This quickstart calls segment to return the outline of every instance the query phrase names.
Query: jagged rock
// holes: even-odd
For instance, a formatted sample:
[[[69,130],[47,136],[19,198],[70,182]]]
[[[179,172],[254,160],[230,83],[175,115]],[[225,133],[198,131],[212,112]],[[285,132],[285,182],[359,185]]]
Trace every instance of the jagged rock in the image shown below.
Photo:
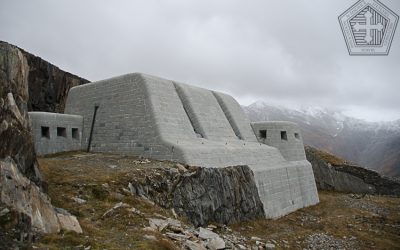
[[[14,161],[9,157],[0,162],[0,201],[20,212],[25,214],[31,218],[31,224],[34,231],[46,233],[52,233],[60,231],[60,227],[56,213],[47,195],[43,194],[35,184],[21,174]]]
[[[266,249],[275,249],[275,245],[271,243],[266,243],[265,246]]]
[[[188,240],[186,240],[184,244],[184,246],[186,249],[193,250],[207,250],[204,246],[198,243]]]
[[[115,206],[105,212],[102,216],[102,218],[104,218],[110,216],[117,210],[121,208],[126,208],[131,207],[128,204],[121,202],[118,203],[114,205]]]
[[[400,182],[383,176],[374,171],[347,162],[326,152],[307,146],[305,147],[307,160],[312,164],[314,174],[318,190],[331,190],[343,192],[348,192],[362,194],[370,194],[389,195],[400,196]]]
[[[206,245],[208,249],[213,250],[225,249],[225,243],[223,239],[219,237],[215,237],[217,238],[214,238],[208,241]]]
[[[264,217],[263,206],[259,198],[257,189],[255,183],[253,173],[248,166],[234,166],[236,167],[216,168],[211,168],[189,167],[188,171],[184,173],[170,171],[166,168],[153,169],[153,174],[148,174],[141,179],[135,179],[130,182],[129,187],[132,193],[148,199],[165,208],[173,208],[178,215],[186,216],[193,225],[197,226],[202,225],[206,225],[207,222],[212,221],[223,224],[229,224]]]
[[[54,112],[63,113],[68,92],[70,88],[90,82],[89,81],[64,71],[52,64],[38,57],[27,52],[22,49],[8,44],[4,42],[0,41],[0,46],[9,46],[19,50],[27,65],[26,78],[29,83],[28,87],[29,97],[27,104],[29,111],[35,111]]]
[[[189,236],[183,234],[179,234],[167,232],[166,235],[168,237],[175,240],[180,241],[184,240],[189,239]]]
[[[83,204],[87,202],[86,200],[76,197],[72,197],[72,200],[79,204]]]
[[[236,247],[240,250],[245,250],[248,249],[244,246],[240,244],[237,244]]]
[[[82,229],[76,217],[75,216],[58,213],[57,215],[61,228],[68,231],[73,231],[77,233],[83,233]]]
[[[205,240],[209,239],[213,239],[219,237],[219,235],[215,233],[210,230],[200,227],[199,229],[199,233],[198,237]]]
[[[158,239],[153,235],[144,235],[143,238],[145,238],[145,239],[154,241]]]
[[[5,209],[0,210],[0,217],[5,215],[9,213],[11,211],[7,208],[3,208]]]
[[[55,103],[61,103],[62,110],[69,87],[68,84],[70,77],[67,73],[61,71],[57,68],[10,44],[0,41],[0,167],[0,205],[6,204],[16,221],[10,221],[23,235],[18,238],[30,240],[33,233],[50,233],[57,232],[63,227],[47,195],[42,192],[46,185],[43,181],[37,166],[36,156],[30,130],[30,124],[28,114],[28,107],[32,110],[35,103],[44,103],[45,96],[50,92],[58,94],[57,98],[51,100],[47,98],[47,104],[53,107],[53,111],[62,111],[61,108],[57,110]],[[7,237],[15,237],[11,234],[0,234],[0,240],[3,242],[7,241]],[[38,72],[46,72],[51,75],[39,76]],[[1,225],[0,232],[9,231],[2,228],[6,225]],[[73,220],[73,217],[66,217],[62,219]],[[75,218],[74,224],[80,225]],[[18,247],[12,244],[8,248]],[[42,95],[36,93],[42,93],[42,91],[47,93]],[[36,90],[35,94],[30,93]],[[56,78],[60,80],[52,81]],[[41,111],[51,111],[42,109]]]
[[[188,171],[187,170],[182,164],[178,163],[176,164],[175,165],[175,166],[179,171],[184,173]]]
[[[141,211],[135,208],[132,208],[131,211],[132,213],[140,216],[141,215],[142,215]]]
[[[168,226],[168,222],[167,220],[152,218],[150,220],[149,218],[149,223],[151,228],[155,229],[161,232],[162,231]]]
[[[0,110],[1,131],[0,136],[0,159],[10,157],[13,159],[22,175],[39,185],[41,184],[41,177],[37,167],[36,157],[33,142],[31,136],[29,123],[27,103],[29,98],[28,87],[28,81],[29,67],[26,59],[21,51],[15,47],[4,42],[0,42],[0,102],[2,107]]]

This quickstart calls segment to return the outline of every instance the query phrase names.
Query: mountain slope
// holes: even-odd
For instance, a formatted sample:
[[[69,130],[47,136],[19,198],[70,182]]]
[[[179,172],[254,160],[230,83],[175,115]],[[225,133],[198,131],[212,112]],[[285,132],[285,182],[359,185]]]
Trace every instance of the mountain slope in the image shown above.
[[[341,111],[318,108],[312,108],[296,110],[284,107],[267,104],[263,102],[256,102],[244,108],[251,121],[258,121],[279,120],[296,122],[300,127],[302,131],[305,144],[328,151],[341,157],[389,176],[400,176],[400,120],[389,122],[370,122],[346,116]]]

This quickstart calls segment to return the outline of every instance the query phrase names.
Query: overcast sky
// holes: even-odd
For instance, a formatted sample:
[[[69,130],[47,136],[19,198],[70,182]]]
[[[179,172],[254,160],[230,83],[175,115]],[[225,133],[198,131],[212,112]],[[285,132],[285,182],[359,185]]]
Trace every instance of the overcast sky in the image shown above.
[[[392,45],[389,56],[349,56],[337,17],[357,0],[237,1],[233,0],[163,1],[144,0],[140,1],[91,1],[73,0],[57,1],[51,0],[41,1],[0,0],[0,39],[16,45],[58,66],[62,69],[93,81],[133,72],[143,72],[231,94],[244,106],[258,100],[284,105],[329,107],[344,110],[346,114],[371,121],[400,119],[400,31],[398,26]],[[400,0],[380,0],[399,15],[400,11]]]

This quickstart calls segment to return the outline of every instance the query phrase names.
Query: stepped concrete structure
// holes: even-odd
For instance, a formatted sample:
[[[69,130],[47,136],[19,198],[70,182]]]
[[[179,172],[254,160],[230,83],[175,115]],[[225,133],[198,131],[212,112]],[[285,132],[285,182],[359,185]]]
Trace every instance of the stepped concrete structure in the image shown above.
[[[170,160],[190,165],[214,168],[241,165],[247,165],[252,169],[260,198],[263,203],[266,218],[276,218],[303,207],[317,204],[319,200],[311,164],[305,159],[300,134],[293,124],[284,123],[252,124],[254,128],[235,99],[228,95],[177,82],[139,73],[133,73],[109,79],[74,87],[70,90],[66,105],[65,113],[83,117],[82,138],[82,148],[97,152],[109,152],[134,155],[161,160]],[[260,136],[260,130],[266,130],[266,138],[262,138],[264,134]],[[268,137],[268,129],[272,135],[278,133],[279,137]]]

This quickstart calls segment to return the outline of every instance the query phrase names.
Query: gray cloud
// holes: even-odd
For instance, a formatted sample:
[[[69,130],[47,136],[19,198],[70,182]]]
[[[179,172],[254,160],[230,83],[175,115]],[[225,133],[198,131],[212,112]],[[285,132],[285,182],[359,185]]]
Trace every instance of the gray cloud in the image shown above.
[[[230,93],[244,104],[260,99],[270,100],[282,104],[314,105],[332,107],[346,110],[354,116],[371,120],[386,119],[400,119],[400,31],[396,32],[389,57],[349,57],[337,19],[355,0],[325,1],[298,0],[288,1],[209,1],[154,1],[63,1],[39,0],[35,1],[3,0],[0,4],[0,39],[17,45],[57,65],[63,69],[93,81],[131,72],[143,72]],[[396,0],[382,0],[389,7],[400,15],[400,2]]]

